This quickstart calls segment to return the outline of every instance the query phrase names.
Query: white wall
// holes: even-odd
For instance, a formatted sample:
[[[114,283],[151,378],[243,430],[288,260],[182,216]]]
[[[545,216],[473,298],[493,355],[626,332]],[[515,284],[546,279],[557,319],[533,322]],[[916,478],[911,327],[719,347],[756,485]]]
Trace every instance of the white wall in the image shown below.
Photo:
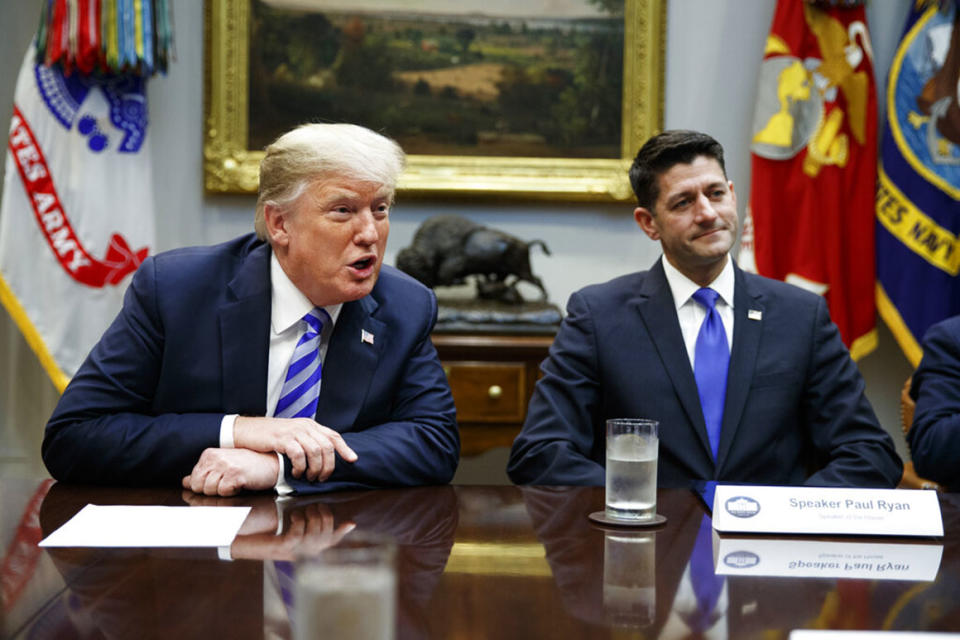
[[[725,146],[728,172],[740,196],[741,214],[749,193],[749,140],[757,72],[775,4],[775,0],[669,0],[664,127],[701,129],[712,134]],[[203,195],[201,167],[202,150],[203,13],[201,0],[174,0],[176,57],[168,76],[152,80],[149,86],[151,126],[158,207],[158,251],[188,244],[204,244],[222,241],[251,230],[253,197]],[[401,200],[393,215],[387,262],[409,243],[418,225],[429,216],[455,212],[526,239],[543,238],[554,252],[551,258],[534,251],[532,268],[542,277],[553,301],[563,306],[569,294],[580,287],[651,265],[660,250],[634,226],[630,204],[521,203],[486,200],[414,201]],[[40,470],[38,454],[43,425],[57,397],[5,313],[0,317],[0,475]],[[894,434],[901,452],[905,452],[899,429],[897,396],[910,368],[886,330],[881,328],[879,349],[861,362],[869,396],[884,426]],[[36,25],[37,4],[32,0],[2,0],[0,18],[0,122],[9,122],[14,80],[25,48]],[[878,83],[882,85],[909,3],[873,1],[867,11],[874,43]]]

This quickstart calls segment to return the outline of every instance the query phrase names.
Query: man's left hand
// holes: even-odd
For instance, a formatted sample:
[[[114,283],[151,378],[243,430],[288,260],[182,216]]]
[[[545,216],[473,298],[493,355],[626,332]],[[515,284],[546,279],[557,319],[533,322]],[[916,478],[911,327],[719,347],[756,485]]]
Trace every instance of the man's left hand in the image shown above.
[[[244,489],[253,491],[270,489],[275,486],[279,472],[279,460],[275,453],[263,453],[241,448],[208,448],[201,455],[191,474],[183,478],[183,487],[201,494],[210,495],[231,496]]]

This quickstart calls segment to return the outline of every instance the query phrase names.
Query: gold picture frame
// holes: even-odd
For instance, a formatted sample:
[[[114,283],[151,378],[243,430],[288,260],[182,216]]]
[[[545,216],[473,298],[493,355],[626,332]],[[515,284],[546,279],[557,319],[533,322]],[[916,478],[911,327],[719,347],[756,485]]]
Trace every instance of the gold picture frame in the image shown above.
[[[410,155],[398,189],[407,196],[493,196],[552,200],[627,201],[633,196],[625,173],[641,143],[661,129],[663,113],[663,80],[666,10],[661,0],[625,0],[624,63],[621,148],[620,159]],[[204,141],[204,183],[207,193],[256,193],[259,164],[264,152],[248,148],[248,108],[250,0],[205,0]]]

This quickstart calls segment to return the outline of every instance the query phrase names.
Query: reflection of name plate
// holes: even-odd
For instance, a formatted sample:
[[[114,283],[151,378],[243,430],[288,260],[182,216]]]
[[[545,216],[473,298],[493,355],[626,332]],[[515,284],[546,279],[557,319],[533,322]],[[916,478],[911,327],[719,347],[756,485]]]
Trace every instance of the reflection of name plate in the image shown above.
[[[759,576],[816,578],[848,578],[882,580],[935,581],[944,547],[938,544],[910,544],[850,542],[828,542],[808,540],[778,540],[751,538],[734,538],[723,536],[715,552],[716,574]]]
[[[717,485],[712,514],[713,526],[717,531],[731,533],[842,534],[901,536],[943,536],[943,526],[937,494],[933,491],[905,491],[901,490]]]

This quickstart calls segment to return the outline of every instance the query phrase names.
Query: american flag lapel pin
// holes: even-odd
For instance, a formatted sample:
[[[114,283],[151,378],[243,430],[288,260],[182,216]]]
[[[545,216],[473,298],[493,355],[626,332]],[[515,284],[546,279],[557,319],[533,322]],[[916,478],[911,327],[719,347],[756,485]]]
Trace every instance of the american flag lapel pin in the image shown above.
[[[368,344],[373,345],[374,343],[374,335],[366,330],[361,330],[361,341]]]
[[[754,309],[750,309],[748,312],[748,318],[752,320],[760,321],[762,318],[762,311]]]

